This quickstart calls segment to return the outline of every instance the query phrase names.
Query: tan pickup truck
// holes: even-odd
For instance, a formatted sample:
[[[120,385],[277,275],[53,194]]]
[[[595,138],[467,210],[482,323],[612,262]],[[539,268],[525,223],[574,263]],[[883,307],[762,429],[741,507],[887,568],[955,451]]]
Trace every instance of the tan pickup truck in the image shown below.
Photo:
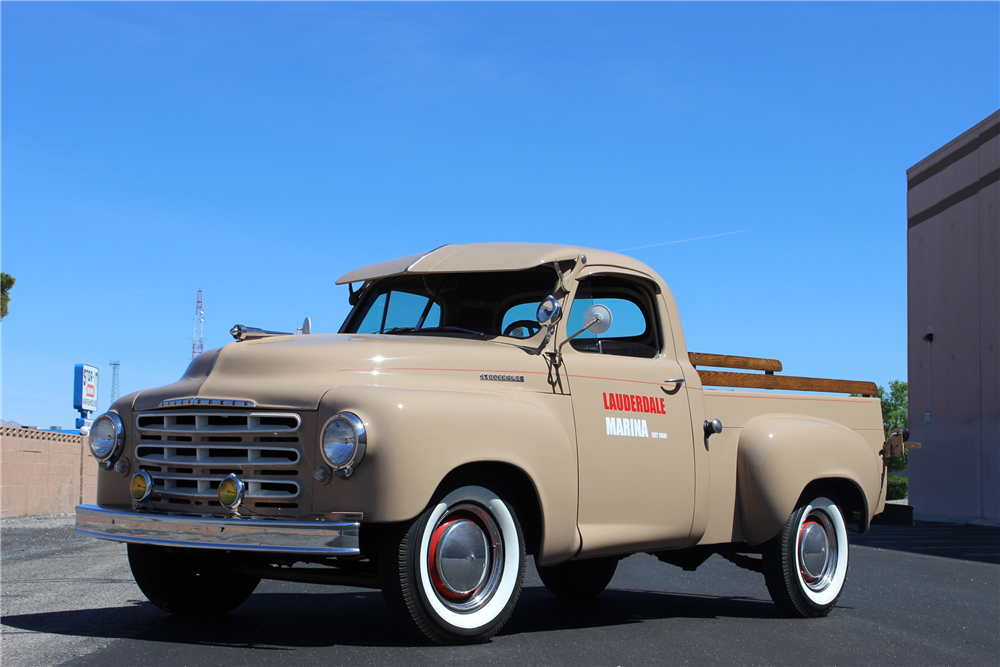
[[[131,570],[141,590],[156,606],[175,614],[220,614],[241,605],[262,578],[380,588],[393,614],[420,637],[438,643],[485,642],[501,628],[516,607],[529,553],[546,587],[557,596],[594,597],[608,585],[621,558],[642,551],[690,571],[714,554],[761,573],[774,602],[791,617],[824,616],[837,604],[848,570],[848,525],[863,533],[884,505],[886,481],[882,419],[873,383],[782,376],[778,361],[688,352],[676,304],[665,282],[648,266],[618,253],[556,245],[501,243],[454,245],[350,271],[337,282],[349,285],[351,311],[338,334],[283,334],[236,326],[233,343],[198,356],[176,383],[122,397],[92,427],[90,445],[100,464],[97,504],[77,507],[77,530],[100,538],[127,542]]]

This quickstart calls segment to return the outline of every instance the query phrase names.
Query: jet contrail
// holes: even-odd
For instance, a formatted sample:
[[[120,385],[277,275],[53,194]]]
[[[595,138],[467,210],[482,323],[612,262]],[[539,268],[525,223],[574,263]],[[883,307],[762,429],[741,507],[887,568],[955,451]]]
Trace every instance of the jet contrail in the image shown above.
[[[749,231],[745,229],[736,231],[723,233],[700,237],[654,244],[616,250],[615,252],[621,252],[660,246],[707,239],[736,234]]]

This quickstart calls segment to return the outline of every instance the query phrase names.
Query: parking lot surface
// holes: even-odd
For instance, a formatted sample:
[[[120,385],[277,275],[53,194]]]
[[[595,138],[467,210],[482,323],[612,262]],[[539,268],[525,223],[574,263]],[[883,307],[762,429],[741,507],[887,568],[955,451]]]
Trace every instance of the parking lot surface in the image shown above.
[[[716,665],[999,665],[1000,661],[1000,527],[932,525],[874,527],[867,536],[852,535],[851,569],[841,602],[828,618],[803,620],[784,619],[770,602],[761,575],[737,568],[715,555],[695,572],[685,572],[642,554],[623,560],[609,590],[587,603],[562,601],[546,592],[531,565],[515,615],[500,635],[486,645],[463,647],[419,647],[396,630],[378,591],[265,581],[242,607],[217,620],[172,618],[147,602],[132,580],[123,546],[75,534],[71,516],[2,520],[2,633],[0,658],[5,666],[34,665],[362,665],[461,664],[620,665],[671,664]]]

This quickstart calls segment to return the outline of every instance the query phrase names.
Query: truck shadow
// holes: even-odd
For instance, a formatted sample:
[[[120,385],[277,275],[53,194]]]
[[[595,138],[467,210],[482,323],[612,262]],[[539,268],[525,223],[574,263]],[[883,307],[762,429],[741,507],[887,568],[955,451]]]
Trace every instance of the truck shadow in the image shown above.
[[[992,526],[935,523],[916,521],[914,525],[873,525],[866,535],[850,534],[850,545],[875,548],[985,563],[1000,564],[1000,527]]]
[[[770,600],[741,597],[729,597],[609,588],[597,598],[586,600],[569,600],[555,597],[543,587],[530,587],[523,590],[515,613],[501,634],[505,635],[626,625],[652,620],[721,618],[728,617],[752,619],[761,618],[784,618]]]
[[[418,645],[397,629],[379,592],[360,590],[322,594],[280,593],[257,593],[233,613],[217,618],[185,618],[166,615],[147,601],[132,601],[134,606],[14,615],[3,617],[3,625],[31,632],[269,651],[289,651],[301,648],[344,646],[367,647],[406,647]],[[517,609],[500,636],[513,636],[573,629],[600,628],[676,618],[777,618],[781,616],[769,601],[747,598],[734,598],[615,589],[610,589],[597,598],[583,602],[558,599],[539,586],[524,588]]]

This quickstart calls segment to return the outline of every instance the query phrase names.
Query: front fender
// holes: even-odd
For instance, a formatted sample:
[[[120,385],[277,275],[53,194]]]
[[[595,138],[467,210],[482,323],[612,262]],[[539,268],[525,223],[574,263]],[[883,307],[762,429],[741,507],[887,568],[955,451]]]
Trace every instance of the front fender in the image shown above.
[[[737,481],[741,521],[747,542],[751,545],[763,543],[778,533],[794,510],[803,491],[810,482],[822,479],[844,479],[853,482],[864,496],[868,509],[876,506],[881,490],[881,459],[873,452],[871,444],[858,433],[832,421],[789,414],[785,415],[764,415],[753,419],[743,428],[738,447]]]
[[[543,530],[540,558],[547,560],[572,557],[580,547],[577,526],[577,466],[575,448],[568,434],[572,433],[572,411],[569,397],[526,392],[413,390],[373,386],[333,388],[320,402],[318,428],[322,428],[328,418],[340,411],[352,411],[362,419],[369,434],[366,456],[350,479],[335,478],[315,487],[313,512],[363,512],[365,522],[394,522],[412,519],[425,509],[442,480],[455,468],[471,463],[500,462],[521,469],[534,484],[541,509]]]

